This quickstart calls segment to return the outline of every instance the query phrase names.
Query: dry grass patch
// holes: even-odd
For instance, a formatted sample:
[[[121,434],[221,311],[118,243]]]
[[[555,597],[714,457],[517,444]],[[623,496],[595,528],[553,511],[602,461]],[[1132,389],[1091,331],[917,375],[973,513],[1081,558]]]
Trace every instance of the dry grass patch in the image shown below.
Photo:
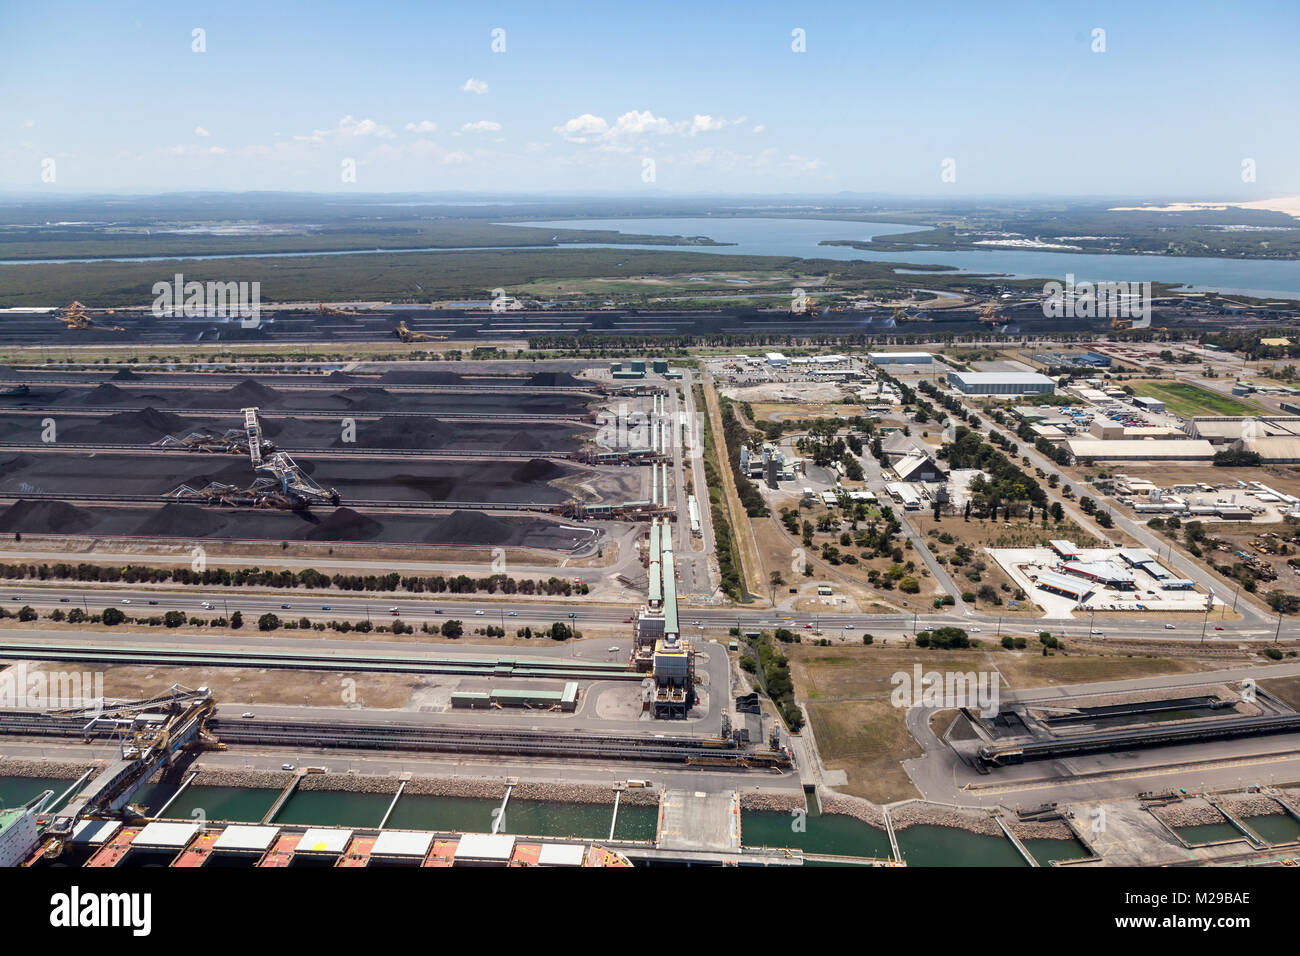
[[[849,783],[842,790],[878,803],[886,803],[920,796],[901,766],[901,761],[921,756],[923,752],[907,730],[903,710],[892,706],[887,700],[807,704],[807,709],[823,762],[828,769],[846,771]]]

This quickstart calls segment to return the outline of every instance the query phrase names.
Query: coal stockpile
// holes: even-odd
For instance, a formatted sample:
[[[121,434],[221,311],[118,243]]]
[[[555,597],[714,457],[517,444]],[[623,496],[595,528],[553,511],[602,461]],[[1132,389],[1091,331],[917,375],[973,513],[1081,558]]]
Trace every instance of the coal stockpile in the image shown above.
[[[568,553],[592,542],[599,532],[578,530],[541,517],[501,516],[462,511],[438,515],[411,513],[367,513],[363,510],[345,507],[308,513],[214,509],[175,503],[157,506],[73,506],[65,502],[20,500],[0,511],[0,533],[117,536],[150,538],[213,539],[414,544],[471,547],[525,547]]]
[[[562,504],[570,495],[550,483],[581,471],[577,467],[541,459],[485,461],[403,461],[378,466],[373,460],[332,458],[313,461],[299,458],[296,463],[319,484],[337,489],[345,502],[477,502],[497,504]],[[154,454],[25,451],[0,454],[0,495],[15,497],[34,494],[75,498],[79,495],[163,496],[184,484],[199,490],[214,482],[242,487],[250,485],[258,475],[243,457],[197,457],[186,453]]]
[[[92,386],[35,387],[27,395],[7,398],[0,402],[0,409],[33,407],[80,408],[118,407],[124,410],[162,409],[178,414],[187,409],[228,409],[234,412],[251,405],[267,410],[370,413],[476,414],[525,418],[536,415],[587,418],[588,402],[574,393],[547,394],[543,391],[514,394],[508,392],[481,392],[447,393],[386,390],[378,386],[348,386],[337,390],[276,388],[249,378],[227,388],[190,388],[152,385],[140,388],[125,388],[108,381]]]
[[[345,442],[338,420],[265,417],[261,419],[264,436],[292,454],[324,449],[430,450],[533,452],[542,455],[576,451],[582,446],[582,433],[577,426],[546,422],[527,425],[498,421],[483,422],[429,418],[354,418],[353,441]],[[151,445],[170,435],[180,439],[196,432],[219,437],[232,428],[242,428],[242,417],[179,416],[149,408],[103,415],[56,415],[58,441],[71,444]],[[43,415],[0,413],[0,443],[41,445]]]

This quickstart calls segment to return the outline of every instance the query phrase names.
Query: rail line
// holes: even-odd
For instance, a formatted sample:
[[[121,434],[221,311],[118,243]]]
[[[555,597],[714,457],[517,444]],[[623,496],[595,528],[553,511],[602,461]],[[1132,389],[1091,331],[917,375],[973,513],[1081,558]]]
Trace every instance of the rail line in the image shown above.
[[[263,746],[386,750],[578,758],[589,759],[593,757],[647,761],[703,764],[736,768],[779,769],[789,766],[789,758],[784,752],[745,748],[730,740],[698,737],[614,735],[573,732],[441,728],[406,724],[314,723],[294,721],[222,721],[214,718],[207,726],[223,743]],[[87,735],[83,718],[49,717],[32,713],[0,712],[0,735],[102,739],[112,737],[112,729],[94,729]]]
[[[216,666],[298,670],[352,670],[376,673],[449,674],[528,678],[641,681],[645,675],[619,665],[563,660],[553,662],[542,659],[454,658],[432,659],[415,657],[348,654],[331,655],[296,653],[207,650],[200,652],[171,648],[6,643],[0,645],[0,659],[122,664],[133,663],[172,666]]]
[[[367,499],[345,501],[341,506],[366,511],[407,512],[468,510],[562,514],[571,507],[564,503],[443,501],[410,501]],[[178,502],[219,508],[223,506],[192,498],[174,498],[162,495],[124,495],[62,494],[38,492],[0,492],[0,502],[14,502],[21,500],[53,500],[76,504],[136,504],[143,503],[161,505]],[[317,513],[327,513],[334,509],[318,506],[312,510]],[[231,505],[231,510],[251,510]]]
[[[488,412],[418,411],[353,412],[349,410],[299,409],[274,408],[267,411],[279,417],[328,420],[336,421],[342,418],[394,418],[459,420],[513,423],[589,423],[594,419],[590,412],[567,414],[531,413],[525,410],[496,413]],[[109,406],[28,405],[0,408],[6,414],[62,414],[70,416],[101,415],[112,415],[124,412],[140,411],[153,406],[122,404]],[[228,418],[237,413],[239,409],[220,409],[185,408],[169,409],[175,413],[193,417],[217,417]]]
[[[464,449],[395,449],[375,447],[355,448],[321,447],[295,447],[295,453],[303,457],[320,458],[341,457],[390,459],[396,457],[439,459],[495,459],[526,460],[536,458],[576,460],[585,456],[580,451],[525,451],[507,450],[499,451]],[[165,448],[152,444],[110,444],[61,442],[45,444],[33,442],[0,442],[0,449],[46,453],[73,452],[117,452],[129,454],[168,455],[187,457],[198,455],[221,457],[247,457],[247,452],[207,452],[196,449],[176,448]]]

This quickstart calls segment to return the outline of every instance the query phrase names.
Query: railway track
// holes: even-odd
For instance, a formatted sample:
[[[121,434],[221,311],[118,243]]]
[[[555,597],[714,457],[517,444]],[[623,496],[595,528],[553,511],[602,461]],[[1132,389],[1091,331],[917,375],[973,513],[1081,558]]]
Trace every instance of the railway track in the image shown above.
[[[590,423],[595,417],[589,412],[566,414],[549,414],[531,413],[525,410],[496,413],[488,412],[459,412],[442,410],[414,411],[393,410],[380,413],[355,413],[347,410],[301,409],[271,408],[265,412],[280,417],[337,421],[342,418],[365,419],[387,418],[394,419],[437,419],[511,423]],[[138,412],[152,406],[123,404],[110,406],[27,405],[4,408],[4,414],[60,414],[79,417],[94,415],[113,415],[125,412]],[[169,410],[192,417],[214,417],[229,418],[237,413],[237,409],[184,408]]]
[[[296,447],[294,453],[303,457],[320,458],[340,457],[388,459],[399,457],[436,459],[529,460],[536,458],[576,460],[585,456],[581,452],[523,451],[510,450],[492,451],[465,449],[413,449],[313,447]],[[75,452],[145,454],[189,457],[198,454],[222,457],[247,458],[247,451],[231,452],[202,451],[196,448],[165,448],[152,444],[101,444],[60,442],[47,444],[28,442],[0,442],[0,449],[44,453]]]
[[[646,675],[618,666],[603,666],[601,662],[531,659],[513,665],[508,675],[499,674],[497,658],[453,658],[435,659],[399,656],[371,656],[354,654],[318,655],[299,653],[222,651],[214,649],[198,652],[175,648],[136,647],[119,645],[102,646],[0,643],[0,660],[32,660],[116,664],[138,663],[171,666],[217,666],[299,670],[349,670],[379,673],[446,674],[499,676],[531,678],[641,681]]]
[[[569,507],[564,503],[443,501],[413,501],[362,499],[343,502],[340,506],[364,511],[405,512],[471,510],[509,512],[532,512],[563,515]],[[0,492],[0,502],[16,502],[20,500],[45,500],[60,501],[72,504],[151,504],[159,506],[177,502],[225,508],[217,502],[190,497],[172,497],[164,495],[125,495],[63,494],[36,492]],[[333,510],[330,506],[317,506],[310,510],[317,514],[326,514]],[[233,510],[255,510],[231,505]]]
[[[620,759],[759,769],[779,769],[789,766],[788,756],[778,751],[744,748],[727,739],[675,736],[606,735],[576,731],[561,733],[525,730],[499,730],[443,728],[407,724],[315,723],[303,721],[224,721],[213,718],[207,726],[223,743],[267,747],[361,749],[524,756]],[[113,730],[106,728],[86,732],[86,719],[47,716],[26,712],[0,713],[0,735],[92,739],[112,739]]]

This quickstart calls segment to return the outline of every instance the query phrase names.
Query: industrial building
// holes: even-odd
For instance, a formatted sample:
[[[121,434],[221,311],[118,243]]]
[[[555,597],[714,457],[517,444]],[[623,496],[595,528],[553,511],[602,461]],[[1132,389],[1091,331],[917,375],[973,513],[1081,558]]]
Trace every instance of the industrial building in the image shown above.
[[[1166,412],[1166,406],[1164,402],[1151,397],[1137,396],[1131,399],[1132,404],[1136,406],[1141,410],[1153,413],[1162,414]]]
[[[1233,449],[1258,454],[1263,464],[1293,464],[1300,463],[1300,437],[1291,437],[1272,436],[1268,437],[1243,439],[1233,445]]]
[[[1030,577],[1039,588],[1070,598],[1078,602],[1082,602],[1092,595],[1095,589],[1089,584],[1077,578],[1073,578],[1051,571],[1043,571]]]
[[[775,368],[784,368],[790,366],[790,360],[784,354],[777,352],[769,352],[765,354],[765,359],[768,365]]]
[[[1300,416],[1213,416],[1192,418],[1187,424],[1185,430],[1189,436],[1206,440],[1216,445],[1225,445],[1249,438],[1257,439],[1278,437],[1285,438],[1300,438]]]
[[[893,470],[898,480],[904,482],[936,482],[946,480],[946,474],[938,464],[925,454],[905,456],[893,465]]]
[[[1065,573],[1090,580],[1114,589],[1131,590],[1136,588],[1136,580],[1134,575],[1119,564],[1112,561],[1067,561],[1061,567]]]
[[[670,523],[653,518],[649,535],[648,594],[647,604],[635,614],[632,663],[639,671],[649,671],[642,698],[643,709],[658,719],[684,719],[695,701],[695,668],[694,647],[682,637],[678,616],[675,561]]]
[[[933,363],[933,354],[926,352],[873,352],[868,354],[870,361],[876,365],[896,364],[915,365],[927,365]]]
[[[992,395],[1053,394],[1055,390],[1055,383],[1052,378],[1036,373],[971,372],[953,371],[948,373],[948,383],[966,395]]]
[[[1195,439],[1181,440],[1154,439],[1150,440],[1106,440],[1089,438],[1068,440],[1063,444],[1076,460],[1111,461],[1211,461],[1216,451],[1208,441]]]

